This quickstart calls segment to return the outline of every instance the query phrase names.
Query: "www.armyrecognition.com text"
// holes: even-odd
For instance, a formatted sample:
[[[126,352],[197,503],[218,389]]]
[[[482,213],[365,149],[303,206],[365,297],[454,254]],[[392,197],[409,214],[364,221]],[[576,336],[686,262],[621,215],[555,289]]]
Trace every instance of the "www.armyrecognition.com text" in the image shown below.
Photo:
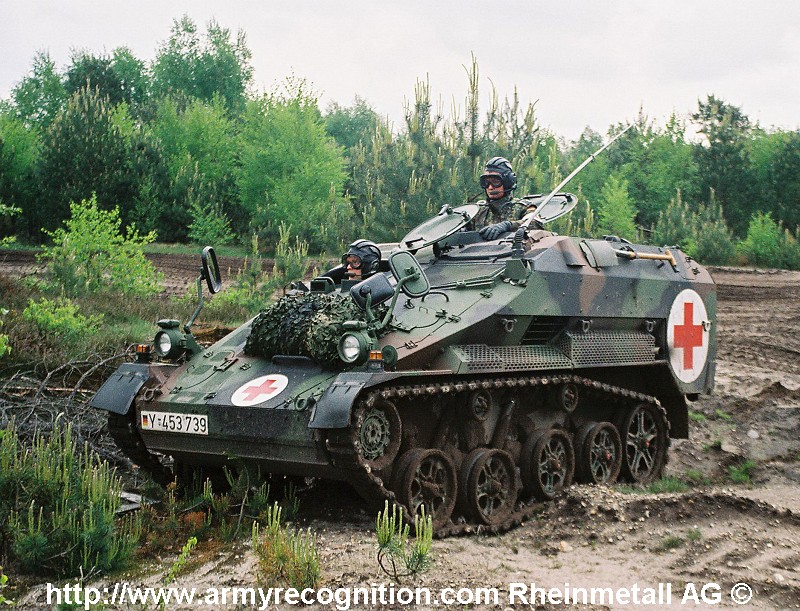
[[[70,605],[88,610],[97,605],[117,606],[154,604],[164,608],[190,606],[198,608],[213,605],[217,607],[246,605],[265,610],[275,606],[297,606],[324,605],[342,611],[379,605],[402,606],[494,606],[505,605],[513,607],[601,605],[662,608],[669,605],[712,606],[731,601],[737,604],[746,604],[753,596],[753,590],[745,583],[741,582],[728,589],[716,583],[687,583],[679,587],[667,582],[654,585],[633,584],[629,587],[579,587],[566,583],[557,587],[511,582],[505,590],[496,587],[448,588],[439,589],[402,587],[394,584],[373,584],[368,587],[349,587],[312,589],[237,587],[196,588],[188,587],[139,587],[126,583],[117,583],[113,587],[97,588],[73,584],[58,586],[47,584],[46,603],[52,606]]]

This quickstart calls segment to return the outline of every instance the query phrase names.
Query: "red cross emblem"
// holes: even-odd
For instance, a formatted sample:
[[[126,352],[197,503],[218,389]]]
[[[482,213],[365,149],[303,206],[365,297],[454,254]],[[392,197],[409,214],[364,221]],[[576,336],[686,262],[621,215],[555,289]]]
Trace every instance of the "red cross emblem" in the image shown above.
[[[279,394],[285,389],[288,384],[288,377],[278,374],[272,374],[253,379],[240,387],[233,393],[231,400],[234,406],[250,406],[262,403]]]
[[[704,302],[698,293],[691,289],[685,289],[676,296],[671,307],[668,319],[667,337],[669,352],[669,361],[673,372],[682,382],[691,383],[698,379],[705,368],[709,347],[708,341],[710,326],[708,315]]]
[[[697,325],[693,324],[694,316],[694,304],[691,302],[684,302],[684,324],[674,326],[674,347],[683,349],[683,365],[684,369],[694,369],[693,359],[694,349],[703,346],[703,328],[701,324]]]

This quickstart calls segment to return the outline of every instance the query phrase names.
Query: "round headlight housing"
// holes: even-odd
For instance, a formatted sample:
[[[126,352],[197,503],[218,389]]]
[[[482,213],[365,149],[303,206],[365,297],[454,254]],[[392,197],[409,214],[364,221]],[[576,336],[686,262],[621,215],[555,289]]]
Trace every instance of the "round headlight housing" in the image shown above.
[[[352,332],[350,333],[345,333],[340,339],[337,347],[339,356],[345,363],[359,365],[366,361],[372,345],[372,339],[360,332]]]
[[[154,341],[154,350],[156,354],[163,358],[176,358],[182,352],[181,343],[183,336],[177,329],[160,330],[155,336]]]

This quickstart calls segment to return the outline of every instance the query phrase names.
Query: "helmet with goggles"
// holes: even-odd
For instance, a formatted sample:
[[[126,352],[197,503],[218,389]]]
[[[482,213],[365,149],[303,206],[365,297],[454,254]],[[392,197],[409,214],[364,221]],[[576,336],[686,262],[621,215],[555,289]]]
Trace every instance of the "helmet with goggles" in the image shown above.
[[[511,163],[505,158],[501,157],[493,157],[487,162],[483,173],[480,178],[480,185],[485,190],[490,184],[496,180],[492,178],[498,176],[506,193],[513,191],[517,185],[517,179],[512,169]]]
[[[378,271],[379,265],[381,258],[381,252],[377,245],[373,242],[365,239],[361,239],[351,243],[347,251],[342,257],[342,264],[346,266],[349,262],[354,267],[360,268],[362,275],[372,274]],[[357,257],[356,262],[350,257]]]

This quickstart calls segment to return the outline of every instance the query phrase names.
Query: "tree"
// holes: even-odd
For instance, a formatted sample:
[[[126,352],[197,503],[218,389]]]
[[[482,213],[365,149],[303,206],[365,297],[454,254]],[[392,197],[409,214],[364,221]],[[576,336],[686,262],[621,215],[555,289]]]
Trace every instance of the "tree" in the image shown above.
[[[294,234],[317,248],[339,248],[341,240],[340,231],[348,226],[351,213],[341,198],[345,176],[343,152],[326,133],[315,95],[308,91],[304,81],[288,79],[283,92],[276,92],[249,103],[244,115],[240,156],[241,168],[238,182],[242,202],[263,244],[277,244],[281,225],[288,225]]]
[[[12,97],[17,114],[27,126],[31,126],[41,131],[49,127],[66,103],[68,98],[54,62],[46,51],[40,51],[34,57],[32,70],[23,80],[12,89]]]
[[[69,214],[69,202],[89,199],[95,193],[101,207],[110,208],[116,205],[120,207],[124,219],[128,219],[138,187],[131,172],[131,143],[120,123],[122,119],[115,114],[107,99],[101,98],[96,90],[81,89],[72,96],[66,110],[55,120],[43,138],[41,160],[38,166],[38,176],[41,186],[42,198],[38,205],[24,212],[39,228],[52,229]]]
[[[96,89],[101,98],[107,98],[112,106],[123,102],[138,111],[145,101],[149,85],[144,62],[135,57],[127,47],[121,47],[114,50],[112,56],[94,55],[85,50],[73,53],[70,65],[65,72],[64,85],[67,95],[71,96],[82,88]]]
[[[247,90],[252,80],[251,53],[247,45],[244,32],[239,31],[233,41],[230,30],[220,27],[213,19],[207,26],[205,40],[201,40],[195,22],[186,15],[174,22],[170,37],[161,47],[153,64],[153,89],[158,96],[172,95],[177,97],[196,98],[210,102],[216,96],[221,96],[228,111],[239,113],[244,109]]]
[[[628,184],[626,180],[620,178],[613,173],[608,179],[602,189],[599,201],[598,224],[597,222],[598,231],[606,235],[614,235],[635,241],[637,234],[636,226],[634,221],[637,211],[628,193]]]
[[[162,218],[163,235],[182,240],[186,238],[186,229],[191,221],[190,209],[204,210],[210,207],[224,215],[220,220],[224,225],[225,211],[239,232],[245,231],[249,218],[239,204],[236,182],[239,142],[234,123],[230,119],[221,98],[215,97],[210,103],[193,100],[182,111],[177,103],[169,98],[163,99],[157,108],[155,120],[151,124],[152,134],[158,141],[171,182],[169,200],[170,216]]]
[[[39,140],[35,129],[29,128],[10,111],[0,112],[0,209],[4,204],[6,210],[11,209],[18,210],[30,208],[36,200],[35,169],[39,154]],[[0,235],[7,233],[23,235],[25,231],[20,228],[21,223],[0,220]],[[32,235],[31,228],[28,228],[27,234]],[[14,226],[16,230],[5,230]]]
[[[698,101],[699,109],[692,117],[699,126],[699,133],[705,137],[705,143],[695,147],[695,158],[697,162],[703,186],[702,195],[707,197],[712,189],[724,209],[729,223],[735,234],[742,235],[746,229],[753,205],[752,176],[746,143],[751,129],[749,118],[738,108],[712,95],[708,95],[706,102]]]
[[[118,208],[103,210],[99,207],[96,197],[92,197],[77,203],[70,203],[70,216],[56,231],[46,233],[53,240],[53,246],[44,247],[41,258],[47,261],[52,283],[68,294],[76,296],[107,291],[140,296],[149,296],[160,292],[160,276],[149,261],[144,257],[143,246],[154,241],[156,237],[154,232],[141,236],[134,227],[126,227],[124,233]]]

